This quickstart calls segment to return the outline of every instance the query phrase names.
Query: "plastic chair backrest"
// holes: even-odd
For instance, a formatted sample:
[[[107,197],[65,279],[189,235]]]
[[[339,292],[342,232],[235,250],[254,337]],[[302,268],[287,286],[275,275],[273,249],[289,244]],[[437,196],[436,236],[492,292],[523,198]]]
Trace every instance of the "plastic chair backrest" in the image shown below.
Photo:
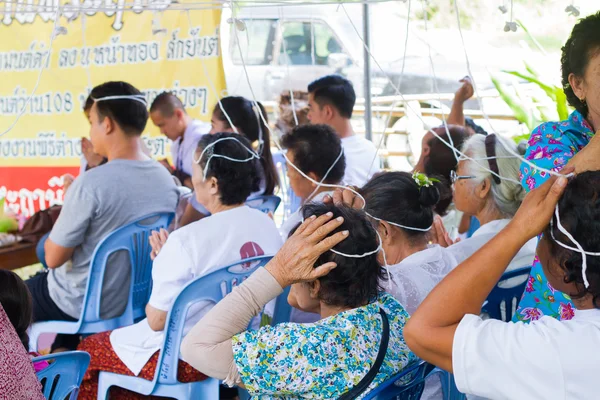
[[[427,378],[431,377],[435,375],[439,375],[440,382],[442,387],[443,397],[444,400],[466,400],[466,395],[458,391],[453,375],[446,371],[436,367],[432,371],[427,377]]]
[[[522,276],[529,276],[531,270],[531,266],[529,266],[504,273],[498,283],[491,292],[482,308],[481,312],[488,314],[490,318],[501,320],[505,322],[510,321],[523,294],[527,281],[527,280],[513,287],[505,288],[499,286],[500,283],[509,279]],[[501,305],[504,305],[505,311],[503,316]]]
[[[196,279],[184,287],[176,299],[167,317],[166,332],[161,349],[153,382],[155,384],[172,385],[177,383],[177,372],[180,349],[187,312],[192,305],[201,301],[208,301],[216,304],[234,288],[239,285],[257,269],[264,266],[271,260],[273,256],[259,256],[238,261],[209,274]],[[277,298],[277,304],[283,302],[287,303],[287,296],[285,292]],[[291,311],[288,305],[288,319]],[[278,318],[274,315],[274,320]]]
[[[112,324],[109,330],[117,327],[131,325],[137,319],[145,316],[145,308],[150,296],[152,285],[151,277],[152,261],[150,257],[151,247],[149,243],[149,237],[152,231],[157,231],[162,228],[166,229],[174,217],[174,213],[162,213],[146,216],[116,230],[110,234],[98,244],[93,254],[90,264],[90,272],[80,320],[80,330],[85,330],[87,324],[92,332],[101,332],[101,327]],[[120,316],[106,320],[100,319],[100,310],[104,275],[110,255],[123,250],[128,252],[131,269],[131,283],[128,301],[124,313]]]
[[[275,212],[279,206],[281,202],[281,198],[274,195],[270,196],[264,195],[266,196],[259,196],[246,200],[246,205],[250,207],[258,210],[266,214],[275,214]]]
[[[404,400],[417,400],[421,398],[424,387],[427,370],[430,365],[424,361],[419,360],[408,365],[400,372],[382,383],[378,387],[374,389],[364,397],[364,400],[389,400],[393,399]]]
[[[90,362],[90,355],[82,351],[72,351],[33,358],[32,362],[46,361],[51,362],[49,366],[40,371],[36,374],[42,385],[44,397],[49,400],[77,399],[79,388]]]
[[[282,152],[275,152],[272,157],[279,176],[280,188],[280,196],[282,197],[284,204],[284,220],[300,208],[301,200],[298,196],[296,196],[291,187],[287,175],[287,162]]]

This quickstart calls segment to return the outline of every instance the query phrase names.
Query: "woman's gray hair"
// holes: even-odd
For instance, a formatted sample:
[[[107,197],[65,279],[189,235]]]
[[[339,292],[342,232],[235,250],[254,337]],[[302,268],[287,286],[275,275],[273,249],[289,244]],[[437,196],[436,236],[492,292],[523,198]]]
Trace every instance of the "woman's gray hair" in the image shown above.
[[[510,146],[512,152],[522,153],[522,149],[517,149],[517,146],[509,139],[503,139],[496,138],[495,143],[495,154],[499,175],[501,176],[500,183],[496,183],[495,176],[489,171],[490,167],[490,163],[487,159],[486,146],[485,141],[487,136],[475,134],[463,144],[462,152],[476,161],[468,160],[466,166],[469,175],[474,175],[477,182],[482,182],[485,178],[489,179],[491,186],[491,197],[499,211],[506,217],[513,217],[520,206],[526,194],[524,188],[518,183],[521,160],[510,153],[504,146]]]

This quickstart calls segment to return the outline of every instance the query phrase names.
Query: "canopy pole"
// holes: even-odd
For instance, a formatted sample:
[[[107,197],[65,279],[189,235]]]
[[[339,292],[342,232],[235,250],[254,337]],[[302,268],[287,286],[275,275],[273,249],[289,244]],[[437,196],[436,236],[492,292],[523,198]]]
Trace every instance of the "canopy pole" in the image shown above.
[[[367,1],[363,5],[363,38],[365,45],[363,53],[364,55],[364,89],[365,111],[364,117],[365,121],[365,135],[367,139],[372,141],[372,110],[371,87],[371,62],[368,47],[370,50],[370,20],[369,5]]]

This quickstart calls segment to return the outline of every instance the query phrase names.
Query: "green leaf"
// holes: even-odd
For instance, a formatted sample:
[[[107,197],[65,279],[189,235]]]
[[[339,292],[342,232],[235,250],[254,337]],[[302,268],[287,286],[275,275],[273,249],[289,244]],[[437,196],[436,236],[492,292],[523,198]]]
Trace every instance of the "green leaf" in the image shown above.
[[[527,112],[525,111],[526,107],[521,103],[519,99],[510,92],[506,86],[499,82],[499,80],[493,76],[491,76],[492,82],[498,91],[500,96],[503,100],[511,109],[515,117],[519,122],[527,124],[530,119]],[[531,130],[534,129],[528,125],[527,125],[528,129]]]
[[[557,111],[559,118],[559,120],[565,120],[568,118],[569,112],[566,96],[562,88],[555,87],[556,99],[556,105]]]
[[[517,71],[511,71],[503,70],[503,72],[520,78],[537,85],[554,101],[556,101],[556,95],[554,86],[548,85],[540,81],[537,77],[533,76],[529,76]]]
[[[517,19],[516,21],[523,30],[527,35],[529,38],[541,52],[545,55],[547,54],[546,50],[543,47],[528,30],[521,20]]]

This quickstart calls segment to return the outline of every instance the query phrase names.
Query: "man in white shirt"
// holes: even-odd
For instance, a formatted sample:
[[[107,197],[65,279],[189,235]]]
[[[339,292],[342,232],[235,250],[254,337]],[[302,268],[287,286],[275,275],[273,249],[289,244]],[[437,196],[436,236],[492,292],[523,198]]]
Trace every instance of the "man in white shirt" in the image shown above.
[[[281,144],[287,151],[286,157],[303,173],[315,181],[327,184],[340,184],[344,174],[346,164],[344,154],[340,155],[342,148],[341,141],[331,127],[324,125],[303,125],[295,128],[289,133],[284,135],[281,140]],[[332,193],[333,188],[318,185],[303,176],[293,166],[288,166],[287,173],[290,185],[296,196],[300,197],[303,204],[310,202],[321,202],[326,195]],[[302,222],[301,209],[287,217],[281,226],[280,231],[284,241],[288,238],[290,231]]]
[[[333,128],[341,140],[346,160],[346,168],[343,183],[348,185],[363,186],[375,173],[379,172],[381,162],[374,144],[363,137],[355,134],[351,124],[351,119],[356,97],[353,87],[350,81],[338,75],[328,75],[313,82],[308,86],[309,98],[309,107],[308,118],[312,124],[326,124]]]
[[[209,133],[211,125],[198,120],[195,120],[188,115],[182,103],[178,97],[169,92],[163,92],[156,97],[150,108],[150,117],[155,126],[157,126],[162,134],[172,141],[171,150],[172,159],[174,166],[173,175],[177,177],[184,186],[193,189],[191,181],[193,155],[196,149],[198,142],[203,135]]]

